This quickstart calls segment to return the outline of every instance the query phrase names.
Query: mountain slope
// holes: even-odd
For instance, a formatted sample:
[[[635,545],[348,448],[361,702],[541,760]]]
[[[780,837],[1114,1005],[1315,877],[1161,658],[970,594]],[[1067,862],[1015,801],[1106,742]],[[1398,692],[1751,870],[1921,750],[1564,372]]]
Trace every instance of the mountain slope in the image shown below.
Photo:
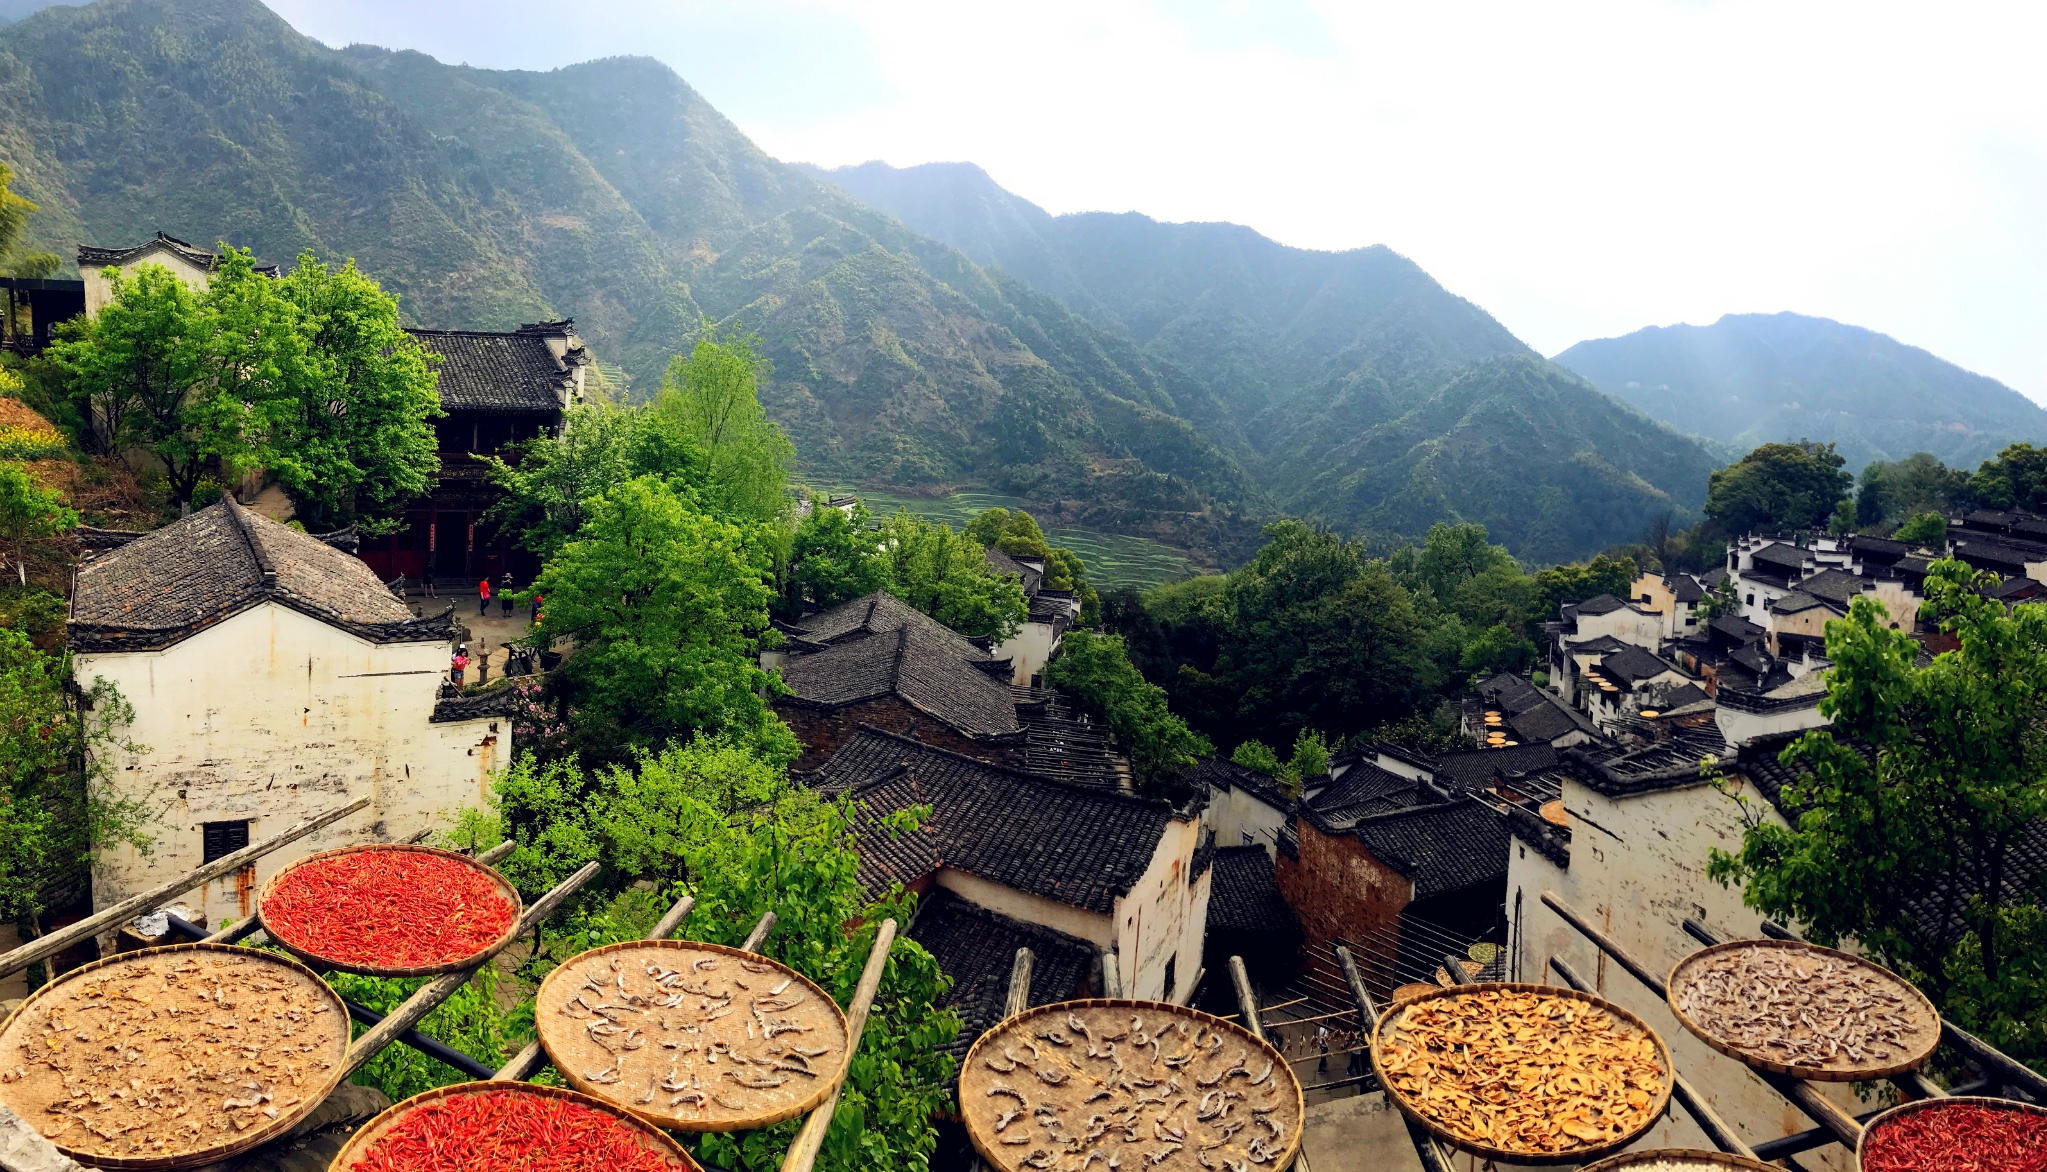
[[[1623,337],[1578,342],[1554,360],[1659,420],[1744,450],[1760,443],[1804,438],[1835,442],[1853,471],[1876,459],[1898,459],[1928,450],[1952,466],[1973,467],[2009,443],[2047,441],[2047,411],[2010,388],[1875,332],[1822,318],[1779,313],[1724,316],[1710,326],[1649,327]]]
[[[1003,268],[1094,321],[1126,333],[1156,362],[1177,366],[1208,386],[1232,430],[1210,435],[1246,462],[1285,509],[1386,536],[1416,536],[1435,520],[1482,520],[1519,555],[1538,561],[1572,556],[1637,535],[1650,518],[1666,510],[1680,517],[1702,505],[1706,478],[1717,463],[1705,450],[1543,361],[1481,309],[1445,290],[1414,263],[1382,246],[1332,253],[1288,248],[1236,224],[1164,224],[1136,214],[1086,213],[1056,216],[1003,189],[972,163],[950,163],[901,168],[871,164],[812,172],[987,266]]]
[[[809,475],[903,485],[983,484],[1045,502],[1056,519],[1146,533],[1217,552],[1255,532],[1239,515],[1265,508],[1258,485],[1187,416],[1218,413],[1203,390],[1103,329],[764,154],[666,67],[645,59],[608,60],[542,74],[450,67],[420,54],[359,47],[335,52],[301,36],[253,0],[104,0],[88,8],[47,10],[0,33],[0,156],[17,166],[23,193],[46,209],[31,221],[32,243],[69,257],[78,243],[126,243],[161,229],[201,242],[225,237],[281,261],[308,247],[329,259],[354,255],[423,324],[483,329],[571,314],[604,360],[624,368],[644,394],[705,319],[760,331],[778,370],[764,397],[793,434]]]

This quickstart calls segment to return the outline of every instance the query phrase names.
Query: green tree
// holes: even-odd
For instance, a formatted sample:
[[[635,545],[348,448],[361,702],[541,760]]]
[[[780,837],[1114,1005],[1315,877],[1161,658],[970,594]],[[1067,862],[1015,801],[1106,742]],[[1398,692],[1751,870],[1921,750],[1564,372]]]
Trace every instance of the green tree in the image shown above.
[[[358,523],[371,534],[394,531],[402,523],[388,514],[424,493],[439,465],[430,419],[441,415],[432,366],[439,360],[400,327],[397,297],[385,293],[350,262],[334,272],[307,251],[277,285],[306,344],[304,360],[281,403],[277,426],[262,443],[261,458],[292,498],[297,516],[316,532]]]
[[[1879,481],[1886,506],[1883,522],[1889,523],[1920,512],[1930,511],[1948,515],[1967,508],[1973,503],[1972,476],[1966,469],[1949,469],[1935,456],[1920,451],[1898,462],[1873,462],[1863,473],[1864,482]]]
[[[1468,583],[1487,575],[1519,575],[1519,565],[1503,546],[1489,543],[1486,527],[1475,523],[1452,524],[1439,522],[1431,526],[1413,560],[1412,579],[1402,578],[1411,590],[1425,586],[1446,603],[1455,598]]]
[[[1304,785],[1310,780],[1327,775],[1330,754],[1328,745],[1320,732],[1304,728],[1297,734],[1290,759],[1277,770],[1276,777],[1284,794],[1289,797],[1298,798]]]
[[[539,633],[542,640],[573,639],[577,649],[565,666],[570,696],[582,711],[597,745],[654,745],[697,732],[732,732],[772,755],[796,756],[794,737],[768,709],[765,698],[779,683],[756,664],[759,647],[778,638],[769,628],[772,524],[737,525],[706,514],[659,477],[644,474],[586,501],[588,517],[580,532],[546,565],[534,589],[548,599]]]
[[[1565,564],[1540,571],[1535,577],[1535,614],[1545,621],[1553,621],[1559,616],[1561,606],[1608,594],[1624,599],[1630,597],[1633,584],[1641,571],[1632,559],[1601,554],[1586,562]]]
[[[1272,776],[1277,776],[1282,766],[1274,750],[1259,740],[1251,739],[1243,742],[1236,747],[1231,756],[1232,763]]]
[[[1213,746],[1170,711],[1165,690],[1145,680],[1128,658],[1122,638],[1076,630],[1068,633],[1045,671],[1046,683],[1073,698],[1080,707],[1107,727],[1130,756],[1135,783],[1141,791],[1169,793],[1202,756],[1213,755]]]
[[[1084,560],[1072,550],[1051,546],[1035,519],[1023,510],[1012,511],[998,506],[984,510],[969,521],[962,534],[985,547],[996,547],[1013,557],[1040,559],[1044,565],[1041,588],[1073,592],[1082,606],[1078,625],[1092,627],[1101,621],[1100,596],[1088,582]]]
[[[540,436],[519,444],[516,464],[491,455],[483,457],[500,495],[487,514],[490,520],[518,534],[519,543],[547,560],[577,535],[588,515],[587,502],[608,488],[641,475],[657,475],[686,493],[705,479],[706,464],[701,447],[672,416],[654,414],[646,408],[594,403],[570,406],[558,434]]]
[[[1945,550],[1947,519],[1943,514],[1929,511],[1915,514],[1905,520],[1892,535],[1894,540],[1916,546],[1923,546],[1939,550]]]
[[[1739,616],[1741,608],[1732,577],[1722,577],[1696,607],[1699,616],[1703,621],[1724,615]]]
[[[46,279],[54,275],[62,261],[55,254],[21,249],[21,242],[29,216],[39,209],[36,204],[11,191],[12,171],[6,164],[0,162],[0,262],[8,265],[8,271],[12,276],[36,279]]]
[[[871,515],[864,504],[856,503],[850,513],[829,506],[823,496],[813,496],[809,513],[797,524],[789,559],[788,578],[794,613],[806,606],[822,609],[886,588],[890,580],[891,563],[884,548],[884,536],[872,524]]]
[[[1919,667],[1920,643],[1890,627],[1887,613],[1870,598],[1854,599],[1847,618],[1827,624],[1827,655],[1833,661],[1821,710],[1833,727],[1807,732],[1781,755],[1803,775],[1782,794],[1791,825],[1752,815],[1739,852],[1714,851],[1709,873],[1722,883],[1741,883],[1746,905],[1804,925],[1812,939],[1830,946],[1849,939],[1922,987],[1946,1017],[2018,1057],[2040,1064],[2047,1058],[2047,977],[2035,948],[2047,874],[2022,848],[2047,809],[2047,741],[2040,732],[2042,697],[2047,694],[2047,605],[2025,604],[2009,609],[1977,592],[1995,581],[1957,560],[1936,561],[1925,582],[1929,609],[1960,645]]]
[[[768,418],[758,398],[758,387],[772,379],[772,367],[757,336],[735,330],[721,336],[710,330],[688,355],[673,358],[651,408],[654,416],[673,421],[703,455],[704,471],[699,491],[702,507],[715,516],[737,522],[764,522],[782,517],[789,508],[787,480],[795,449],[778,425]]]
[[[1835,453],[1833,444],[1802,441],[1795,443],[1767,443],[1753,450],[1736,463],[1710,474],[1705,514],[1730,533],[1739,534],[1759,530],[1804,529],[1825,523],[1854,486],[1853,476],[1841,470],[1846,460]]]
[[[1971,491],[1976,499],[1986,506],[1997,509],[2014,509],[2036,513],[2047,512],[2047,448],[2024,443],[2008,445],[1994,459],[1984,462],[1970,482]]]
[[[97,315],[60,324],[45,357],[64,374],[65,414],[80,448],[98,455],[117,455],[130,446],[151,446],[162,419],[176,419],[200,373],[195,339],[200,328],[197,299],[190,288],[162,265],[141,265],[130,271],[106,269],[112,284],[110,300]]]
[[[672,742],[658,753],[642,753],[631,767],[615,766],[605,780],[604,831],[613,860],[622,874],[671,877],[686,884],[694,882],[693,862],[716,844],[706,839],[721,819],[771,803],[784,795],[788,785],[782,767],[734,739],[700,734],[687,743]]]
[[[26,547],[32,540],[58,535],[79,524],[79,515],[65,504],[62,495],[40,485],[20,463],[0,461],[0,538],[6,541],[16,563],[19,583],[26,586]]]
[[[1020,631],[1029,611],[1021,585],[1011,576],[996,575],[988,566],[983,545],[941,523],[900,511],[882,527],[882,546],[889,560],[888,589],[903,602],[968,636],[988,636],[1001,643]]]
[[[1483,678],[1503,672],[1519,672],[1532,665],[1537,655],[1537,647],[1516,629],[1500,622],[1482,631],[1462,646],[1459,667],[1464,676]]]

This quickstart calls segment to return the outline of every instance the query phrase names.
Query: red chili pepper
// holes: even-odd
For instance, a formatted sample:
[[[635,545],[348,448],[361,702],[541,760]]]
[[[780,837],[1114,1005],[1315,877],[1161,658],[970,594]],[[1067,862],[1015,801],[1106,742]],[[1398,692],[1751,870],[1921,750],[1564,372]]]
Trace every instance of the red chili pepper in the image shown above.
[[[520,1091],[503,1090],[451,1096],[413,1108],[372,1144],[364,1159],[353,1164],[350,1172],[466,1172],[488,1169],[492,1172],[680,1172],[688,1166],[643,1144],[643,1134],[615,1116],[574,1101]]]
[[[1967,1103],[1934,1105],[1900,1114],[1872,1129],[1864,1139],[1862,1172],[2047,1172],[2047,1119],[2033,1113]]]
[[[334,961],[387,968],[412,968],[467,959],[495,942],[513,922],[515,910],[491,879],[472,866],[452,859],[414,851],[375,850],[350,853],[297,866],[283,877],[261,908],[265,930],[289,945]]]

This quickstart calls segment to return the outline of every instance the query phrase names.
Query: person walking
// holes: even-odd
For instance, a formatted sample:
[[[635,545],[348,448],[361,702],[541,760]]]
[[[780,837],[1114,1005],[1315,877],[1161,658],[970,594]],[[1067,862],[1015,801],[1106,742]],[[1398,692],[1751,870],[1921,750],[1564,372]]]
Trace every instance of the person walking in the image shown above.
[[[451,659],[450,677],[453,684],[458,691],[463,685],[466,672],[469,662],[466,645],[459,645]]]
[[[529,610],[529,624],[537,624],[540,620],[544,599],[537,591],[532,598]]]
[[[514,595],[515,591],[511,572],[507,570],[502,575],[499,583],[498,594],[501,610],[501,618],[510,619],[513,614],[515,602]]]
[[[422,580],[424,596],[428,598],[435,598],[433,554],[429,552],[422,570]]]
[[[491,586],[490,581],[487,577],[480,580],[478,585],[479,607],[479,617],[487,617],[491,593]]]

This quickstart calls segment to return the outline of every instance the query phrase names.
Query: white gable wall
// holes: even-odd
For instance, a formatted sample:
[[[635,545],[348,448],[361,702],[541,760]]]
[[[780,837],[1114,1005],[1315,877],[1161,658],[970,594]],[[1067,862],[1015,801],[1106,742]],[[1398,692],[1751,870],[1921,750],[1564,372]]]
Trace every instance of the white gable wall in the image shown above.
[[[210,285],[210,271],[195,264],[168,248],[158,246],[119,266],[125,276],[132,277],[134,268],[146,264],[155,264],[169,269],[177,278],[196,292],[204,292]],[[85,288],[86,312],[89,317],[95,315],[112,299],[111,285],[102,274],[102,269],[82,267],[81,274]]]
[[[151,856],[120,846],[102,858],[94,876],[94,906],[102,908],[201,863],[205,822],[249,821],[252,842],[356,796],[371,796],[371,807],[263,858],[254,867],[254,887],[287,863],[313,852],[353,843],[389,841],[450,820],[457,809],[482,802],[489,773],[511,759],[510,725],[491,719],[433,724],[429,721],[448,660],[446,643],[375,644],[277,603],[265,601],[163,651],[78,654],[74,672],[82,684],[101,676],[116,684],[136,714],[124,737],[149,747],[143,754],[118,754],[113,780],[120,792],[162,811]],[[245,915],[246,882],[230,876],[186,897],[214,922]]]

